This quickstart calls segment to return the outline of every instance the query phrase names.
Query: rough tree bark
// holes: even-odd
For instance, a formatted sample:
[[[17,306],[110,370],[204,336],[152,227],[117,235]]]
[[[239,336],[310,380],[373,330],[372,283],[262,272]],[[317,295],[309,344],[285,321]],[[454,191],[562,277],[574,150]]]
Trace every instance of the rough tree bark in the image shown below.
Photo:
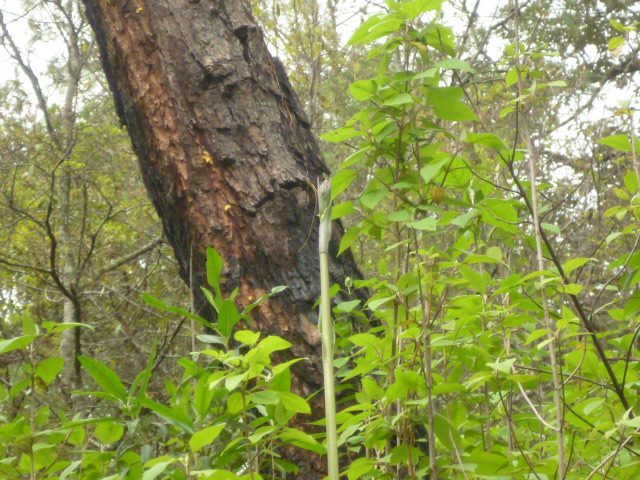
[[[104,70],[112,90],[120,119],[129,131],[147,188],[180,264],[181,275],[188,283],[190,263],[194,270],[192,289],[205,314],[211,316],[198,286],[206,284],[204,249],[211,244],[225,259],[224,291],[240,287],[239,303],[245,306],[279,284],[290,288],[261,307],[255,316],[257,327],[266,334],[279,334],[293,343],[292,354],[310,359],[297,364],[292,385],[302,396],[318,391],[322,380],[319,337],[312,307],[319,295],[315,185],[319,177],[328,172],[301,107],[281,65],[269,53],[245,0],[82,0],[100,46]],[[322,478],[323,470],[315,457],[299,450],[286,455],[300,467],[299,479]],[[331,267],[334,282],[360,275],[352,257],[343,254]],[[334,226],[333,250],[341,238],[341,226]]]

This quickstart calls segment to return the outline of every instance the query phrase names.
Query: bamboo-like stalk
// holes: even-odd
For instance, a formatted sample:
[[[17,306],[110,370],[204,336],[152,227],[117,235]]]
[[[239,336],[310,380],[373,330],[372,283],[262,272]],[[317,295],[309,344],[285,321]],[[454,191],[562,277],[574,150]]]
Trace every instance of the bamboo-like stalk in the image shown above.
[[[328,475],[329,480],[339,480],[339,474],[335,396],[334,373],[333,365],[335,336],[333,321],[331,316],[328,248],[331,235],[331,180],[326,180],[318,184],[318,197],[320,222],[319,231],[319,249],[321,284],[320,320],[319,325],[321,331],[325,406],[327,449]]]

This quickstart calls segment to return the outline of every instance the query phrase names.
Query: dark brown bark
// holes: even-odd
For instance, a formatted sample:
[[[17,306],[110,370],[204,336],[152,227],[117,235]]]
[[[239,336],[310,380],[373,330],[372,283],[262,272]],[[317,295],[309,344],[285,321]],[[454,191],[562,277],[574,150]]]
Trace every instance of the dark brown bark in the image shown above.
[[[225,259],[224,291],[240,288],[239,303],[244,306],[281,284],[290,288],[263,305],[254,317],[258,328],[266,334],[279,334],[293,343],[292,354],[310,359],[297,364],[293,388],[305,396],[321,388],[320,342],[312,307],[319,294],[315,184],[327,170],[301,107],[280,64],[270,56],[262,36],[244,0],[83,0],[101,50],[103,64],[122,123],[127,127],[139,160],[144,180],[180,265],[182,278],[189,281],[190,254],[193,250],[194,290],[200,305],[206,305],[198,287],[206,284],[204,250],[211,244]],[[300,450],[289,457],[302,468],[298,478],[321,478],[322,470],[314,457]],[[331,267],[335,282],[360,274],[351,256],[343,254]],[[335,250],[342,228],[335,226],[332,243]],[[213,319],[208,309],[203,313]]]

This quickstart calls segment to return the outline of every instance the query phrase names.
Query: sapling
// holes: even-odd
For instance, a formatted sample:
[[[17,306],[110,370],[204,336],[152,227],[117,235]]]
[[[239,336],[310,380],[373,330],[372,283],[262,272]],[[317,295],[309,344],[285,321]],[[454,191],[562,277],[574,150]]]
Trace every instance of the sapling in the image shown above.
[[[334,375],[333,364],[335,338],[333,321],[331,316],[328,250],[331,233],[331,180],[326,180],[318,183],[318,198],[320,223],[319,228],[319,249],[321,284],[320,318],[319,325],[321,333],[324,382],[326,427],[327,445],[328,476],[329,480],[339,480],[339,474],[338,459]]]

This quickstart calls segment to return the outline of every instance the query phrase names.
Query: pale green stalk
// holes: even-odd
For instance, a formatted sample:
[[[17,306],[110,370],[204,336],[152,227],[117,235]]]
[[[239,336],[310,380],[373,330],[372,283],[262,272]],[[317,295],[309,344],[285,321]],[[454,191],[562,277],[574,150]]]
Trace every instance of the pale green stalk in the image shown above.
[[[331,236],[331,180],[326,180],[318,184],[318,196],[320,224],[319,229],[319,248],[321,283],[320,319],[319,324],[322,341],[322,350],[324,381],[325,407],[327,446],[328,476],[329,480],[339,480],[339,474],[335,396],[334,373],[333,365],[335,336],[333,321],[331,316],[329,267],[328,254],[329,241]]]

